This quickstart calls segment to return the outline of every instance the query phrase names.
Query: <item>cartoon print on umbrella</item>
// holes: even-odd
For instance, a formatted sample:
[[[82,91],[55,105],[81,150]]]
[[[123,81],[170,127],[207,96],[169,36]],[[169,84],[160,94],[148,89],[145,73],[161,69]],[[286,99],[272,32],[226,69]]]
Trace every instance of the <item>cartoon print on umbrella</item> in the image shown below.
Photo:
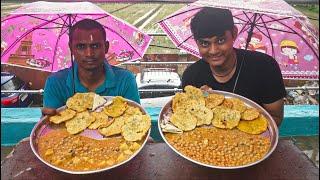
[[[273,57],[279,63],[284,79],[318,79],[319,75],[319,33],[317,29],[313,27],[307,17],[282,0],[235,0],[231,1],[217,0],[199,0],[170,15],[159,22],[160,26],[177,47],[201,58],[191,32],[190,27],[184,26],[185,20],[193,17],[198,11],[204,7],[210,7],[230,9],[234,18],[234,22],[238,29],[238,36],[234,43],[234,47],[266,53]],[[295,42],[295,46],[291,41],[291,49],[283,45],[283,40],[289,40]],[[295,53],[295,58],[290,54],[289,50],[294,51],[290,53]]]
[[[68,35],[70,27],[78,21],[86,18],[93,19],[97,21],[104,26],[107,36],[107,40],[110,42],[109,53],[122,57],[121,61],[110,61],[109,64],[116,65],[128,61],[133,61],[142,58],[148,47],[152,38],[135,27],[111,15],[92,3],[86,2],[69,2],[59,3],[39,1],[39,2],[28,3],[11,13],[1,21],[1,63],[6,64],[36,69],[44,71],[55,72],[70,66],[73,61],[68,44],[69,39]]]

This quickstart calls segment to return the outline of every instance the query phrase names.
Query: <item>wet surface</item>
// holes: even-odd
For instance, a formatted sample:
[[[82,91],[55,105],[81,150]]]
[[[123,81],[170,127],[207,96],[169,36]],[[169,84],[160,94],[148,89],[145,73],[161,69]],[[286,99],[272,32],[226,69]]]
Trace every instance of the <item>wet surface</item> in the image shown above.
[[[319,136],[300,136],[298,137],[292,137],[280,138],[283,139],[292,140],[297,147],[305,154],[306,154],[311,161],[319,168]]]

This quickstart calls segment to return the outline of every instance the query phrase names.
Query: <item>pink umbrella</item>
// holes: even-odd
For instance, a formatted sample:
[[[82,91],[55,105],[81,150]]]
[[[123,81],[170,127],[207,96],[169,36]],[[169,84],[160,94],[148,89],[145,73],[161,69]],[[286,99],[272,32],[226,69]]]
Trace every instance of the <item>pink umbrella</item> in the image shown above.
[[[63,69],[71,65],[71,57],[68,45],[68,38],[69,28],[78,21],[86,18],[95,20],[102,24],[105,28],[108,40],[110,44],[109,53],[116,56],[115,61],[108,62],[113,65],[129,61],[133,61],[142,58],[151,41],[150,37],[133,26],[113,16],[90,2],[58,3],[40,1],[27,4],[13,12],[5,18],[1,20],[1,63],[53,72]]]
[[[212,7],[230,9],[234,17],[234,21],[239,31],[237,39],[235,42],[234,47],[267,53],[275,58],[279,64],[284,78],[289,79],[319,79],[319,31],[313,27],[306,17],[301,13],[282,0],[234,0],[230,1],[218,0],[200,0],[181,9],[169,16],[159,22],[161,27],[178,48],[182,49],[200,58],[197,46],[192,36],[190,28],[190,22],[195,13],[199,11],[202,7]]]

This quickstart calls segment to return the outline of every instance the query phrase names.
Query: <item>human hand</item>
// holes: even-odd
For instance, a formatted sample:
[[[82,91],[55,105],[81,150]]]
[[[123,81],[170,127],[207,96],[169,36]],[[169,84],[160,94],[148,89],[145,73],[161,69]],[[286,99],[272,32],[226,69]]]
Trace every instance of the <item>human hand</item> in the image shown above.
[[[209,94],[208,90],[209,91],[214,90],[212,88],[206,85],[204,85],[200,87],[200,90],[204,91],[203,92],[203,94],[206,98]]]
[[[209,91],[214,90],[212,88],[207,85],[204,85],[200,87],[201,90],[206,92]]]
[[[56,109],[51,108],[47,108],[43,107],[41,110],[42,112],[42,116],[50,115],[51,116],[57,114]]]

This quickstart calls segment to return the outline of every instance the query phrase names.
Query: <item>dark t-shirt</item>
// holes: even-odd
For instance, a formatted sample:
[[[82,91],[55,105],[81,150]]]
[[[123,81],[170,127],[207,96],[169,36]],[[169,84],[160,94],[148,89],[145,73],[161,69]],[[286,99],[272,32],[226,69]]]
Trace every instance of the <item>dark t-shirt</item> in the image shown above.
[[[234,93],[241,95],[250,99],[261,105],[264,104],[268,104],[276,101],[284,97],[285,97],[286,93],[281,72],[278,64],[273,58],[268,55],[258,52],[242,50],[243,49],[235,49],[237,57],[237,66],[236,71],[231,79],[225,83],[219,83],[213,76],[209,64],[202,59],[196,62],[188,67],[183,74],[182,81],[182,88],[188,85],[192,85],[199,88],[204,85],[208,85],[210,87],[215,90],[219,90],[231,92],[233,91],[242,60],[243,62],[242,66],[235,89]]]

